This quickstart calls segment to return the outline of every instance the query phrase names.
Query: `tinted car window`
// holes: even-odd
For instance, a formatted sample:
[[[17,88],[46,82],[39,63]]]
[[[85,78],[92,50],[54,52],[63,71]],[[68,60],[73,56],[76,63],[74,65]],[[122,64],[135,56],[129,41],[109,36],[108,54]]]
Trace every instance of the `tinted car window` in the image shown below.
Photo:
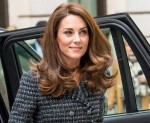
[[[136,105],[138,110],[148,110],[150,107],[150,90],[146,79],[140,64],[137,59],[137,57],[132,50],[132,49],[127,42],[127,40],[122,32],[121,34],[120,32],[121,36],[119,41],[122,41],[124,46],[123,47],[126,53],[126,56],[123,58],[119,59],[119,57],[117,58],[117,52],[115,45],[114,46],[115,40],[114,42],[115,37],[112,36],[112,33],[110,28],[105,28],[107,29],[102,29],[103,32],[106,36],[111,44],[112,48],[112,53],[114,57],[114,62],[110,68],[111,74],[116,73],[114,72],[118,71],[118,74],[115,80],[115,85],[109,89],[108,90],[106,93],[106,111],[105,115],[116,114],[125,113],[126,111],[126,100],[124,96],[125,91],[123,88],[122,79],[124,75],[120,75],[122,74],[120,72],[122,68],[120,68],[119,63],[119,61],[123,61],[123,63],[126,59],[126,57],[128,61],[129,73],[127,74],[131,75],[132,83],[133,87],[131,88],[134,90],[134,94],[136,101]]]
[[[29,45],[30,45],[33,50],[41,57],[43,57],[43,54],[41,46],[42,38],[37,38],[33,39],[24,41]]]
[[[8,111],[9,111],[9,105],[7,92],[6,83],[4,78],[3,67],[2,69],[1,58],[0,60],[0,93],[2,97]]]
[[[31,54],[36,52],[35,49],[34,50],[30,43],[30,42],[34,40],[25,40],[25,41],[17,43],[14,44],[14,48],[16,53],[17,59],[18,57],[18,62],[23,73],[29,71],[30,69],[30,65],[29,60],[31,60],[35,62],[37,62],[38,61],[36,57],[33,56],[35,55]],[[25,43],[28,47],[28,49],[24,47]]]
[[[114,58],[114,61],[112,65],[109,69],[111,73],[111,74],[115,74],[118,70],[118,74],[115,80],[115,85],[109,89],[108,90],[106,93],[106,115],[115,114],[122,113],[126,112],[125,107],[123,92],[122,80],[121,77],[118,61],[116,53],[116,48],[115,50],[114,42],[112,36],[112,34],[110,28],[106,28],[101,30],[103,31],[103,32],[109,41],[111,45],[112,49],[112,53]]]
[[[150,108],[149,106],[150,104],[150,90],[148,85],[147,80],[139,62],[136,56],[129,45],[124,37],[123,36],[124,40],[124,43],[128,59],[128,61],[130,69],[132,79],[135,95],[137,107],[138,110],[146,110]]]
[[[0,123],[4,123],[3,122],[1,115],[0,116]]]

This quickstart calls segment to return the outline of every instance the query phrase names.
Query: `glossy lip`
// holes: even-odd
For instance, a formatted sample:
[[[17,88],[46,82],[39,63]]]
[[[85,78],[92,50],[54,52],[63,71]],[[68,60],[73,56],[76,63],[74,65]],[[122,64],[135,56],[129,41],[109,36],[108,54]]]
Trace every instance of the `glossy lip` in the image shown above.
[[[81,47],[69,47],[70,49],[75,50],[81,50],[83,48]]]

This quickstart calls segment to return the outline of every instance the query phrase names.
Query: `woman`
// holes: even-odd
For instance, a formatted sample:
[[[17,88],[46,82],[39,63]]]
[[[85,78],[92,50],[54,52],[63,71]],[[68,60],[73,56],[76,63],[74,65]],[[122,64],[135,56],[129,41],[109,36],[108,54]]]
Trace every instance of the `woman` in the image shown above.
[[[29,122],[31,119],[35,122],[40,122],[45,123],[49,122],[56,123],[66,123],[75,122],[79,123],[96,122],[102,122],[104,113],[104,94],[107,88],[111,87],[113,84],[113,80],[115,76],[107,76],[106,74],[107,68],[112,64],[111,48],[109,43],[105,37],[100,30],[94,19],[84,8],[77,4],[63,4],[57,7],[52,14],[47,24],[47,25],[42,42],[43,52],[43,58],[40,63],[36,64],[32,64],[32,70],[24,74],[20,82],[20,86],[10,115],[9,122],[20,122]]]

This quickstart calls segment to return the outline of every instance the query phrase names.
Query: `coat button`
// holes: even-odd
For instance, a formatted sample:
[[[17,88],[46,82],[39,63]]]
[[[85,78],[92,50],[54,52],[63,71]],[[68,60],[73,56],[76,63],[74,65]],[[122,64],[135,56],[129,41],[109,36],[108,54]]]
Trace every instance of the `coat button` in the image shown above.
[[[91,110],[87,110],[87,114],[90,115],[92,113]]]
[[[75,112],[71,111],[69,112],[70,116],[73,116],[75,114],[73,113]]]

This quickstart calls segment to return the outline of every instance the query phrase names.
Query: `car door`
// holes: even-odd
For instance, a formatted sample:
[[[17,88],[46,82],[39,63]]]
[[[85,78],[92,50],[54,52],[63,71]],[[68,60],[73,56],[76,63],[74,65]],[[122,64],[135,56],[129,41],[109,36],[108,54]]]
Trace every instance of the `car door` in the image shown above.
[[[150,82],[150,77],[149,73],[150,69],[150,47],[148,43],[140,31],[129,16],[126,14],[118,14],[114,15],[100,17],[95,18],[100,28],[109,40],[112,47],[112,53],[114,57],[114,62],[110,69],[112,75],[114,71],[118,71],[117,79],[115,84],[120,88],[118,88],[113,91],[108,89],[108,92],[106,92],[106,108],[105,112],[104,123],[145,123],[149,123],[150,119],[149,114],[150,113],[149,108],[143,109],[140,106],[138,107],[139,100],[136,97],[135,89],[133,80],[138,78],[137,74],[134,79],[133,77],[131,67],[129,62],[128,55],[125,46],[126,42],[133,52],[142,72],[145,75],[147,83],[145,87],[149,88]],[[9,115],[10,110],[15,98],[19,85],[19,81],[21,76],[24,72],[29,70],[29,59],[32,59],[36,61],[40,60],[38,53],[34,48],[37,39],[41,38],[44,31],[44,27],[32,27],[34,28],[23,29],[15,31],[3,33],[0,36],[0,56],[1,60],[4,79],[5,87],[6,92],[7,90],[8,103],[10,104],[6,104],[7,101],[4,101],[5,98],[0,95],[0,111],[0,118],[2,122],[7,122]],[[122,103],[122,111],[119,110],[119,106],[116,99],[113,108],[110,112],[110,103],[113,98],[113,100],[118,97]],[[116,90],[119,90],[117,96],[111,96],[110,94],[116,93]],[[118,86],[117,83],[121,84]]]
[[[114,63],[115,65],[117,61],[117,66],[119,74],[119,79],[116,80],[116,87],[117,85],[115,92],[111,91],[110,90],[111,97],[107,92],[106,96],[107,102],[111,104],[115,97],[112,93],[116,93],[118,93],[115,95],[122,99],[115,99],[118,104],[116,109],[114,109],[114,112],[110,112],[106,109],[107,111],[105,116],[104,123],[148,123],[150,120],[149,115],[150,111],[149,110],[149,106],[150,100],[146,100],[148,101],[148,105],[146,108],[145,104],[142,104],[143,98],[145,99],[146,95],[143,96],[142,94],[137,95],[137,90],[134,81],[138,79],[138,75],[139,73],[135,76],[133,76],[133,69],[131,65],[130,64],[128,57],[128,53],[126,49],[126,44],[128,44],[128,46],[133,53],[136,59],[138,64],[135,68],[136,68],[134,72],[138,71],[139,68],[145,76],[147,83],[143,86],[145,87],[149,90],[150,81],[150,77],[149,73],[150,69],[150,46],[140,31],[129,16],[128,14],[116,14],[118,15],[113,15],[101,18],[96,18],[97,21],[101,28],[104,32],[112,45],[112,51],[114,55]],[[120,100],[122,101],[122,112],[119,105],[121,104]],[[147,97],[149,98],[149,93],[148,91]],[[142,91],[147,89],[143,88],[145,89],[141,89]],[[139,88],[140,86],[141,85],[136,86]],[[140,100],[137,98],[139,96]],[[121,83],[122,84],[117,84],[117,83]],[[119,93],[123,93],[122,95]],[[119,80],[120,82],[117,81]],[[108,91],[109,93],[109,88]],[[140,102],[140,107],[139,105]]]
[[[43,30],[43,28],[38,29],[34,28],[35,29],[29,28],[31,29],[28,29],[16,31],[5,32],[0,34],[0,91],[1,89],[0,94],[0,121],[6,123],[7,123],[10,111],[11,108],[13,103],[19,86],[19,82],[21,75],[25,72],[30,70],[29,65],[29,59],[31,59],[36,62],[40,60],[41,58],[32,47],[33,42],[35,43],[37,38],[42,36],[41,30]]]

